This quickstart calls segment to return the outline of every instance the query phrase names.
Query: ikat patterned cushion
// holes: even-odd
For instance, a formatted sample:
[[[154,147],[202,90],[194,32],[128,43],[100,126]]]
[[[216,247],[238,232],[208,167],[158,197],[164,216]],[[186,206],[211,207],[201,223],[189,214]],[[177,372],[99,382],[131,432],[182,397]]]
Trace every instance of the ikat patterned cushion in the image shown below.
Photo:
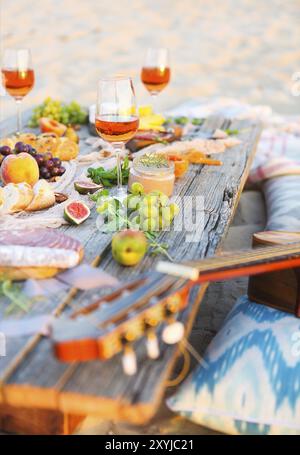
[[[245,295],[237,303],[226,319],[222,328],[213,340],[205,353],[203,366],[199,366],[184,383],[176,394],[168,400],[169,407],[174,411],[201,425],[229,434],[300,434],[300,320],[293,316],[250,301]]]

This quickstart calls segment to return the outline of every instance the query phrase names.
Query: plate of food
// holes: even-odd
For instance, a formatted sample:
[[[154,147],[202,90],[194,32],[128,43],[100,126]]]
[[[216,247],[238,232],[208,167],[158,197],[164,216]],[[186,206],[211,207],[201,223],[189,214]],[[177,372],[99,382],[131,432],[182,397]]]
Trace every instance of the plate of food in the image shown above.
[[[17,137],[13,136],[3,139],[0,144],[0,175],[1,179],[0,192],[0,210],[2,214],[15,213],[21,211],[36,211],[45,209],[54,205],[56,201],[55,192],[62,179],[67,178],[72,166],[70,162],[78,156],[79,151],[79,147],[77,143],[66,137],[58,137],[56,133],[48,133],[37,135],[30,133],[24,133]]]

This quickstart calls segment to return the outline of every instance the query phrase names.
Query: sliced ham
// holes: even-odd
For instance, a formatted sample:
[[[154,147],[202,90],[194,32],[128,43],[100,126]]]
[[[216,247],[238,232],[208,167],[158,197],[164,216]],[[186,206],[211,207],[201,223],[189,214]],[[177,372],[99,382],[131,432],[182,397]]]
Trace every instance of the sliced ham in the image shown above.
[[[50,229],[30,229],[26,230],[20,229],[13,230],[0,230],[0,245],[15,245],[31,247],[38,247],[59,248],[77,251],[78,253],[82,248],[82,247],[79,241],[63,233],[56,230]]]
[[[13,230],[0,230],[0,276],[7,276],[13,279],[38,278],[47,278],[53,276],[60,271],[68,269],[78,265],[83,256],[83,249],[79,241],[54,229],[33,229],[27,230],[19,229]]]

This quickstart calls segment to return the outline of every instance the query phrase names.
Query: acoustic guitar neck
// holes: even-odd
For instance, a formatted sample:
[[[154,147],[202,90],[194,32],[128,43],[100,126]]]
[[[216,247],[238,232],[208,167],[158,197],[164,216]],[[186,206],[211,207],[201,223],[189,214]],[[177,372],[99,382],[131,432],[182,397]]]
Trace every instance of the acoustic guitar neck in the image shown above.
[[[269,272],[273,271],[300,267],[300,243],[274,246],[234,252],[236,253],[228,253],[206,259],[179,264],[174,264],[170,262],[158,262],[156,270],[162,274],[149,273],[134,282],[122,285],[121,287],[112,293],[101,298],[96,302],[85,307],[72,315],[74,317],[92,312],[98,309],[103,302],[114,301],[114,305],[110,309],[103,319],[108,323],[118,319],[131,309],[137,309],[148,303],[149,299],[173,292],[172,286],[187,285],[191,286],[198,283],[229,280],[239,276],[247,276]],[[131,291],[129,295],[123,296],[126,291]],[[174,277],[181,277],[180,281]]]
[[[188,304],[191,287],[199,283],[221,280],[227,280],[238,276],[253,275],[277,270],[290,269],[300,267],[300,243],[295,244],[282,245],[237,252],[183,264],[175,264],[168,262],[159,262],[157,268],[160,273],[155,273],[148,274],[135,282],[125,285],[111,294],[104,297],[105,301],[113,304],[102,307],[103,299],[85,308],[71,318],[64,319],[60,318],[52,323],[52,334],[56,356],[63,361],[86,361],[98,358],[106,360],[124,349],[124,357],[132,358],[133,354],[130,347],[132,342],[144,336],[148,337],[149,358],[157,358],[158,348],[157,341],[153,353],[154,332],[161,323],[165,322],[166,326],[162,333],[162,337],[165,342],[172,344],[179,341],[179,335],[183,337],[184,329],[182,323],[178,322],[176,317]],[[85,318],[75,318],[85,313]]]
[[[173,264],[165,262],[159,262],[157,266],[157,271],[170,275],[179,276],[199,283],[216,281],[229,280],[239,276],[245,276],[259,274],[273,271],[300,267],[300,242],[288,245],[279,245],[229,253],[199,261],[194,261],[183,264]]]

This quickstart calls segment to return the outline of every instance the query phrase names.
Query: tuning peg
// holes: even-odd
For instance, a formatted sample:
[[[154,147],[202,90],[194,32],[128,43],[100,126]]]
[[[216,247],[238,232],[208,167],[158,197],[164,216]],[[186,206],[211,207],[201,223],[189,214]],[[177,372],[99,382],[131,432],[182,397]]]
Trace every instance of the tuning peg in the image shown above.
[[[147,333],[147,339],[146,344],[147,354],[149,358],[154,360],[158,358],[160,354],[158,339],[154,330],[152,329],[148,329],[146,335]]]
[[[170,345],[175,344],[182,340],[182,339],[184,335],[184,326],[181,322],[174,320],[169,320],[166,327],[163,329],[162,334],[162,339],[165,343]]]
[[[137,370],[137,362],[136,355],[131,345],[127,343],[124,347],[124,352],[122,358],[122,364],[124,373],[129,376],[136,374]]]

